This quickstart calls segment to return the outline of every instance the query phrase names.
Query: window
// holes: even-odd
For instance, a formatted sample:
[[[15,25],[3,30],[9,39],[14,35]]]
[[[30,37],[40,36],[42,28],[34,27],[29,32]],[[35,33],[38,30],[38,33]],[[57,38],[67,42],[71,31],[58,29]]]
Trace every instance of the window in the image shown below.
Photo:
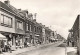
[[[0,19],[1,23],[4,23],[4,15],[1,15]]]
[[[12,23],[12,18],[9,18],[8,20],[8,24],[11,25]]]
[[[39,34],[41,32],[41,28],[39,26],[38,30]]]
[[[17,28],[23,30],[23,22],[19,21],[17,21]]]
[[[28,31],[28,24],[26,22],[26,31]]]
[[[37,26],[37,33],[39,31]]]
[[[34,30],[36,33],[36,26],[34,26]]]
[[[1,15],[0,19],[1,25],[8,27],[12,27],[12,18],[2,14]]]
[[[8,22],[9,18],[5,16],[4,17],[4,24],[8,24]]]
[[[30,27],[30,31],[32,31],[31,28],[31,24]]]

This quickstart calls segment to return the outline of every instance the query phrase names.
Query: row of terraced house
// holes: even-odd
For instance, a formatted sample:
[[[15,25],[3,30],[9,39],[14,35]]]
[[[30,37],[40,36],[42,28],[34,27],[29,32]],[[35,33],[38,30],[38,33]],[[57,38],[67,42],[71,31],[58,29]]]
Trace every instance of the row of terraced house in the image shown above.
[[[32,45],[36,45],[40,43],[40,44],[49,43],[49,39],[54,36],[54,32],[49,28],[44,25],[43,25],[40,23],[36,22],[36,19],[33,18],[33,14],[28,12],[29,11],[25,10],[17,9],[10,4],[10,1],[6,1],[2,2],[0,0],[0,33],[5,36],[6,36],[7,40],[12,42],[11,43],[11,44],[13,48],[16,48],[17,44],[16,46],[16,42],[20,42],[19,43],[20,46],[24,46],[24,42],[28,42]]]

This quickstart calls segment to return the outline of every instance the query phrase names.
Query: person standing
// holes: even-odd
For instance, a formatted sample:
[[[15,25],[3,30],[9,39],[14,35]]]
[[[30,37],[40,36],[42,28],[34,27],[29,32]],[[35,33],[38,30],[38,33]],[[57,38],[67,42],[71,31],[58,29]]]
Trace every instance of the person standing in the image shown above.
[[[72,40],[72,47],[74,47],[74,42]]]
[[[9,41],[8,44],[8,49],[10,52],[11,53],[12,53],[11,46],[11,41]]]
[[[2,42],[1,44],[2,41],[0,39],[0,55],[2,52]]]
[[[69,41],[67,41],[67,45],[69,46]]]
[[[7,52],[8,50],[7,46],[7,42],[5,40],[4,43],[4,51]]]

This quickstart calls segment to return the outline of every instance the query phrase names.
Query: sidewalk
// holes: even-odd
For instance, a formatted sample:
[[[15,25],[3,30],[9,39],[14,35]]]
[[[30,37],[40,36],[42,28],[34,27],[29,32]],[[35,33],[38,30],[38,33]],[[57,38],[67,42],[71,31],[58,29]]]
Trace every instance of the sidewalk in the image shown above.
[[[67,47],[67,55],[77,55],[77,47]]]
[[[7,52],[3,52],[3,54],[0,54],[1,55],[15,55],[25,52],[29,51],[40,48],[41,47],[52,45],[54,44],[55,47],[57,43],[60,43],[58,42],[54,43],[44,44],[41,45],[28,47],[26,48],[18,49],[14,51],[11,52],[13,53]]]

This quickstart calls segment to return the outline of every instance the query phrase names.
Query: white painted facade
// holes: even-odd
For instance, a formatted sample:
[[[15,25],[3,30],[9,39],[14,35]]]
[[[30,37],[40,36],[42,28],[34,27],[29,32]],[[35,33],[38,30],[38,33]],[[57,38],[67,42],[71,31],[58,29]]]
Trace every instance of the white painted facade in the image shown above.
[[[10,15],[10,14],[0,11],[0,31],[8,32],[15,33],[15,17]],[[11,27],[6,27],[1,25],[1,14],[3,14],[7,16],[12,18],[12,27],[10,28]]]

